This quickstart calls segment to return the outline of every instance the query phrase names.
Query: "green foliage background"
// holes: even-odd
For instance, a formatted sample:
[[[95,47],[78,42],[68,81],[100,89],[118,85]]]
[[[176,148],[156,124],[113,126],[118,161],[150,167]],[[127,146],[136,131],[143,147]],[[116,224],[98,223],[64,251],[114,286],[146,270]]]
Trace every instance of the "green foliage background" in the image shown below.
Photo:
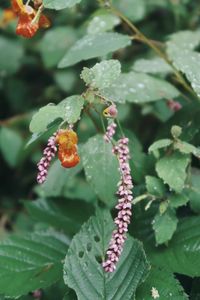
[[[53,22],[51,28],[39,32],[30,41],[15,35],[16,21],[9,23],[7,27],[0,29],[0,162],[1,169],[0,205],[0,299],[8,298],[25,300],[34,299],[33,291],[41,289],[43,300],[90,300],[152,299],[152,287],[158,291],[159,299],[196,300],[200,299],[199,279],[200,275],[200,174],[199,165],[200,151],[198,147],[200,142],[200,56],[199,52],[200,36],[200,4],[193,0],[113,0],[112,4],[108,1],[70,0],[44,0],[45,12]],[[135,185],[134,189],[133,214],[129,236],[115,273],[110,275],[104,273],[100,264],[104,256],[113,228],[111,215],[115,217],[116,185],[119,179],[117,162],[112,154],[110,145],[105,144],[102,137],[103,131],[101,120],[96,111],[101,115],[105,105],[99,104],[100,97],[116,102],[119,112],[119,119],[123,129],[130,140],[131,170]],[[78,133],[81,164],[73,169],[62,169],[59,161],[55,160],[50,168],[47,180],[41,187],[36,184],[37,165],[48,137],[56,130],[63,120],[74,124]],[[178,112],[171,111],[167,104],[169,100],[178,101],[182,107]],[[9,7],[8,1],[1,1],[0,20],[5,8]]]

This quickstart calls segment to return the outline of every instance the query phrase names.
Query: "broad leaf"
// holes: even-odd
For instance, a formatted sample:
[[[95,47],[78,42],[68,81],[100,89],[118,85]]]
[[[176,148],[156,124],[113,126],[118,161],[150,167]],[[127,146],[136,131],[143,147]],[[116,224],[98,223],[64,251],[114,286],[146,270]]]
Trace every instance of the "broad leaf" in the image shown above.
[[[159,177],[163,179],[164,183],[167,183],[170,187],[172,189],[178,193],[179,193],[183,190],[185,182],[187,175],[186,169],[190,161],[190,159],[188,155],[181,154],[181,153],[176,152],[168,156],[166,156],[160,159],[156,164],[156,170],[159,176]]]
[[[0,150],[2,153],[6,161],[9,165],[9,166],[14,167],[16,166],[19,158],[20,153],[23,149],[23,141],[20,135],[16,132],[8,128],[4,127],[3,126],[0,130]]]
[[[157,268],[153,266],[148,277],[142,285],[137,289],[135,300],[142,300],[140,299],[149,300],[155,299],[157,298],[152,296],[155,295],[157,290],[158,295],[157,299],[163,300],[170,299],[183,300],[187,300],[188,298],[178,280],[174,278],[173,274],[165,269],[159,268]]]
[[[87,143],[83,147],[81,152],[81,156],[87,180],[91,185],[98,197],[105,203],[109,206],[112,206],[116,201],[115,195],[117,188],[117,184],[119,180],[118,162],[116,156],[112,152],[112,146],[104,141],[103,136],[98,135],[89,139]]]
[[[157,245],[162,244],[170,240],[175,231],[177,227],[178,220],[175,213],[172,209],[168,209],[162,214],[158,213],[155,217],[152,223],[155,234],[156,241]]]
[[[147,191],[152,195],[154,195],[159,197],[163,197],[166,191],[164,184],[161,179],[153,176],[146,176],[145,178]]]
[[[135,62],[132,68],[135,71],[143,73],[157,74],[166,74],[172,72],[172,68],[162,59],[158,57],[150,59],[140,59],[136,61]]]
[[[18,297],[36,289],[47,287],[60,279],[62,274],[62,260],[64,257],[69,244],[69,240],[65,236],[52,231],[47,232],[41,232],[20,236],[13,236],[6,240],[0,242],[0,262],[1,266],[0,273],[0,292],[11,297]]]
[[[171,195],[170,195],[168,199],[170,206],[174,208],[178,208],[178,207],[186,205],[189,200],[189,198],[184,194],[173,194]]]
[[[90,21],[87,30],[88,34],[95,34],[111,30],[117,25],[120,23],[120,19],[109,12],[105,10],[98,10]]]
[[[52,105],[50,104],[43,107],[35,114],[34,115],[30,123],[30,131],[33,133],[38,133],[46,131],[48,126],[54,121],[58,119],[63,119],[64,115],[63,108],[55,105]]]
[[[43,3],[45,7],[50,9],[61,10],[61,9],[73,7],[75,5],[81,2],[81,0],[44,0]]]
[[[145,278],[149,268],[146,258],[141,245],[138,241],[129,236],[126,242],[122,255],[118,263],[116,271],[112,274],[106,274],[101,265],[101,261],[105,254],[113,227],[113,223],[110,214],[106,211],[99,211],[96,216],[91,218],[86,224],[84,224],[80,232],[76,235],[72,241],[65,260],[64,271],[64,280],[67,285],[76,291],[77,296],[79,300],[89,300],[100,299],[111,300],[132,299],[135,291],[137,287]]]
[[[58,63],[62,58],[66,52],[67,48],[68,50],[76,40],[76,33],[74,29],[70,27],[66,27],[62,26],[64,27],[56,27],[48,30],[45,34],[39,45],[39,50],[42,56],[43,61],[46,67],[49,68],[56,66]],[[61,2],[61,0],[58,1]]]
[[[75,43],[68,51],[63,58],[59,64],[59,67],[62,68],[70,66],[75,64],[83,60],[87,60],[93,58],[102,56],[120,49],[130,45],[130,39],[128,36],[117,33],[98,33],[100,34],[93,35],[89,35],[85,36],[80,40]]]
[[[93,211],[91,206],[84,204],[79,201],[73,201],[67,200],[65,203],[59,200],[55,201],[48,199],[42,199],[42,198],[35,201],[25,201],[24,203],[31,217],[38,222],[44,223],[70,235],[70,236],[75,233],[79,230],[83,222],[87,220],[89,216]],[[77,211],[77,205],[80,208]]]
[[[179,91],[172,85],[166,81],[159,79],[153,77],[147,74],[141,73],[131,72],[129,73],[125,73],[120,75],[116,81],[108,88],[101,91],[104,96],[114,101],[119,102],[123,102],[126,100],[133,103],[145,103],[154,101],[162,99],[169,99],[177,97],[179,95]]]
[[[145,0],[139,0],[141,1],[135,0],[115,0],[114,3],[115,6],[124,14],[131,20],[135,22],[140,20],[143,19],[146,13],[146,5]]]
[[[167,268],[173,272],[187,275],[193,277],[200,276],[200,253],[199,249],[200,245],[200,232],[199,234],[200,218],[198,217],[187,217],[180,221],[177,230],[174,235],[172,239],[169,243],[167,247],[162,246],[149,252],[152,262],[157,265]]]
[[[22,45],[19,44],[19,43],[12,39],[8,39],[2,36],[0,38],[0,54],[1,52],[0,61],[0,65],[1,75],[4,75],[11,74],[17,71],[19,68],[20,67],[24,52],[23,49]]]
[[[183,153],[188,154],[192,154],[198,158],[200,158],[200,149],[191,144],[188,143],[180,140],[179,140],[174,143],[174,148],[178,150]]]
[[[190,206],[193,211],[197,213],[200,213],[200,173],[199,169],[195,168],[192,168],[191,171],[186,187],[185,192],[188,197],[190,202]]]
[[[200,42],[200,31],[193,32],[187,31],[178,33],[172,35],[170,40],[167,44],[167,51],[168,55],[173,62],[174,66],[179,70],[184,73],[197,95],[200,96],[200,86],[199,82],[200,80],[199,71],[200,65],[199,60],[200,62],[200,54],[196,52],[192,51]]]
[[[99,63],[95,64],[95,66],[91,68],[90,69],[85,67],[81,73],[81,78],[85,81],[86,85],[87,85],[93,88],[101,89],[109,87],[113,81],[114,81],[119,77],[121,70],[121,66],[118,60],[108,60],[107,61],[103,61]]]
[[[79,120],[82,109],[83,109],[84,101],[83,97],[76,95],[72,96],[71,96],[65,99],[61,102],[60,102],[58,106],[64,111],[63,119],[67,121],[70,124],[72,124],[78,121]]]

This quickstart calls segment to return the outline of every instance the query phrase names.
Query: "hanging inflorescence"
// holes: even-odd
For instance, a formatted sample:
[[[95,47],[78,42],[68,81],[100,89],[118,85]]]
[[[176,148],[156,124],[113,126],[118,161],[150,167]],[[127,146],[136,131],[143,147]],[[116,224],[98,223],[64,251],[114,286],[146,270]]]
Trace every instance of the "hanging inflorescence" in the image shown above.
[[[108,249],[106,253],[107,256],[105,261],[101,264],[106,272],[112,272],[116,269],[116,265],[123,250],[124,243],[127,237],[128,228],[129,222],[130,224],[132,201],[132,190],[133,186],[130,167],[129,162],[130,157],[129,152],[128,142],[129,142],[128,138],[124,137],[117,141],[116,145],[114,145],[112,151],[117,156],[119,163],[119,169],[121,176],[118,186],[117,194],[118,198],[118,203],[116,207],[118,211],[117,217],[115,219],[115,223],[116,227],[112,234]],[[115,122],[112,122],[107,128],[104,138],[105,142],[111,142],[114,134],[115,134],[116,126]]]

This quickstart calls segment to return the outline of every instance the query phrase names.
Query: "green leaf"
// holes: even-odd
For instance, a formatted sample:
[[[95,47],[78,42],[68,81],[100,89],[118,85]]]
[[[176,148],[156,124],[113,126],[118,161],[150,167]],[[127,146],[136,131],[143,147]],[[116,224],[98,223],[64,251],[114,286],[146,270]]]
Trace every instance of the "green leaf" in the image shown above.
[[[92,88],[101,89],[109,87],[113,81],[115,81],[119,76],[121,72],[121,66],[118,60],[106,60],[108,61],[103,61],[94,65],[94,67],[90,68],[91,69],[84,67],[82,72],[81,73],[81,78],[85,81],[86,85],[92,87]]]
[[[146,176],[145,178],[147,191],[152,195],[159,196],[159,197],[163,197],[165,194],[166,190],[164,184],[161,179],[151,176]]]
[[[182,274],[193,277],[197,277],[200,276],[200,250],[199,252],[200,236],[199,230],[200,222],[200,217],[187,217],[180,221],[177,229],[171,241],[169,242],[168,247],[159,247],[155,249],[152,249],[149,253],[152,263],[165,268],[167,267],[170,271]]]
[[[13,236],[6,240],[0,242],[0,249],[1,247],[0,256],[0,262],[1,266],[0,273],[0,293],[4,294],[11,297],[18,297],[36,289],[44,288],[52,284],[61,278],[62,270],[62,260],[64,257],[69,244],[69,240],[64,235],[51,231],[47,232],[41,232],[20,236]]]
[[[175,210],[169,209],[168,209],[162,214],[158,213],[155,217],[152,223],[155,234],[156,241],[157,245],[162,244],[170,240],[172,237],[177,227],[178,220],[174,211]]]
[[[187,31],[174,34],[168,42],[167,45],[167,51],[168,55],[173,62],[174,66],[183,73],[184,73],[197,95],[200,96],[200,83],[199,85],[200,79],[199,71],[200,65],[200,54],[192,50],[199,44],[200,40],[200,31],[192,32]]]
[[[60,161],[56,160],[51,166],[48,172],[47,180],[39,187],[38,191],[41,197],[54,197],[63,196],[64,194],[65,187],[67,184],[68,178],[72,178],[81,171],[82,167],[80,163],[75,167],[70,169],[66,169],[62,167]]]
[[[104,256],[111,234],[113,227],[113,223],[110,214],[106,211],[99,211],[95,217],[90,218],[88,222],[84,224],[80,232],[76,235],[72,241],[65,260],[64,271],[64,278],[65,282],[68,286],[76,291],[78,299],[85,300],[103,299],[108,300],[119,300],[124,299],[128,300],[133,298],[133,295],[137,287],[145,278],[149,268],[141,243],[129,236],[125,244],[123,252],[118,264],[115,272],[111,274],[107,274],[104,272],[100,262]]]
[[[155,152],[157,150],[168,147],[169,146],[172,144],[172,140],[170,139],[162,139],[160,140],[159,140],[155,142],[149,147],[148,151],[151,152]]]
[[[59,87],[59,88],[65,92],[71,93],[71,91],[75,85],[77,79],[76,77],[76,73],[74,71],[68,70],[59,70],[54,73],[54,77],[55,81]]]
[[[165,74],[170,73],[172,72],[172,68],[162,59],[158,57],[154,57],[156,58],[148,59],[140,59],[134,62],[132,69],[137,72],[155,74]]]
[[[125,73],[120,75],[116,81],[108,88],[101,91],[104,96],[116,102],[123,102],[126,100],[132,103],[141,103],[141,104],[158,100],[163,99],[168,99],[175,98],[179,95],[179,91],[172,85],[166,81],[159,79],[153,77],[147,74],[141,73],[131,72],[129,73]]]
[[[189,198],[184,194],[172,194],[174,195],[170,195],[168,199],[169,202],[171,207],[175,208],[179,208],[178,207],[186,205],[189,200]]]
[[[172,189],[178,193],[179,193],[183,190],[185,182],[187,175],[186,169],[190,161],[189,155],[185,155],[177,152],[175,152],[169,156],[166,156],[160,159],[156,164],[156,170],[159,176],[159,177],[163,179],[164,183],[167,183],[170,187]]]
[[[50,29],[47,31],[39,44],[39,50],[42,56],[42,59],[46,67],[49,68],[56,66],[58,63],[62,58],[66,52],[67,48],[68,50],[76,40],[76,33],[74,29],[70,27],[64,27],[59,26],[61,27],[57,27]],[[58,1],[61,2],[61,0]]]
[[[91,185],[98,197],[105,203],[109,206],[114,205],[116,201],[115,192],[116,194],[117,184],[120,178],[118,168],[118,162],[116,156],[112,152],[112,146],[104,141],[103,136],[97,135],[88,140],[88,141],[83,147],[81,153],[82,162],[85,170],[86,178]]]
[[[81,0],[43,0],[43,3],[45,7],[51,9],[60,10],[66,8],[70,8],[77,4],[81,2]]]
[[[15,73],[20,67],[21,63],[24,53],[22,45],[16,41],[12,39],[4,38],[6,37],[1,36],[0,39],[0,54],[1,52],[0,61],[0,65],[1,75],[5,75]]]
[[[63,108],[55,105],[50,104],[43,107],[35,114],[34,115],[30,123],[30,131],[33,133],[38,133],[46,131],[48,126],[49,125],[54,121],[57,119],[63,119],[64,115]]]
[[[17,165],[20,153],[22,151],[23,141],[20,135],[16,132],[8,128],[4,127],[3,126],[0,130],[0,150],[2,153],[6,161],[9,165],[10,167],[14,167]]]
[[[78,121],[79,120],[82,109],[83,109],[84,101],[83,97],[82,97],[78,95],[74,95],[69,97],[68,97],[61,102],[59,103],[58,107],[61,108],[64,112],[63,119],[67,121],[70,124],[72,124]]]
[[[152,266],[150,273],[144,283],[143,282],[136,292],[136,296],[135,300],[149,300],[156,299],[152,297],[153,293],[156,289],[157,290],[159,297],[156,298],[162,300],[172,299],[181,300],[187,300],[188,298],[184,291],[183,287],[180,285],[179,281],[174,278],[173,274],[165,269],[159,268]]]
[[[42,199],[42,198],[35,201],[24,201],[24,204],[28,211],[31,217],[38,222],[47,224],[54,227],[54,228],[66,233],[71,236],[79,230],[83,222],[86,221],[89,216],[93,211],[89,205],[84,204],[79,201],[73,201],[67,200],[69,201],[64,202],[58,199],[54,202],[53,200],[48,199]],[[77,211],[77,205],[80,208]]]
[[[188,197],[190,202],[190,206],[193,211],[197,213],[200,213],[200,170],[196,168],[192,168],[191,171],[191,173],[189,177],[188,183],[185,190],[186,194]]]
[[[189,143],[179,140],[174,143],[174,149],[176,149],[180,151],[181,153],[188,154],[192,154],[198,158],[200,158],[200,149]]]
[[[120,24],[120,19],[116,16],[113,15],[109,12],[105,10],[98,10],[90,21],[87,28],[87,33],[90,34],[95,34],[103,32],[112,30],[116,25]]]
[[[62,68],[70,66],[75,64],[83,60],[87,60],[93,58],[103,56],[109,53],[125,47],[129,45],[130,45],[130,39],[128,36],[117,33],[98,33],[100,34],[92,35],[88,35],[84,36],[81,40],[77,41],[68,51],[60,62],[58,66],[58,67]]]
[[[117,8],[131,20],[135,22],[143,19],[146,13],[146,4],[144,0],[139,0],[141,1],[135,0],[115,0],[115,2],[114,3]]]

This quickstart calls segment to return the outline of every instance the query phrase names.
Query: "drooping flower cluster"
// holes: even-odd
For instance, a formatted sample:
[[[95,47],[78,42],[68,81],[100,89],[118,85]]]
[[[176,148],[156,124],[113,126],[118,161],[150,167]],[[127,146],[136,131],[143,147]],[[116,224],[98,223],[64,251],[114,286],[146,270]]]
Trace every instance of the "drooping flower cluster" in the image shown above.
[[[60,160],[63,167],[68,168],[74,167],[80,162],[80,158],[77,151],[77,147],[78,139],[77,135],[73,130],[69,129],[70,130],[60,130],[57,135],[56,137],[56,141],[59,146],[58,155],[59,160]]]
[[[38,171],[37,180],[39,184],[41,184],[45,182],[50,164],[57,151],[56,142],[56,133],[54,133],[54,135],[49,138],[48,141],[47,146],[44,150],[43,152],[43,156],[37,165],[38,167]]]
[[[4,24],[8,23],[8,22],[16,17],[18,17],[18,23],[16,29],[16,34],[20,35],[26,38],[30,38],[34,36],[40,27],[41,28],[48,28],[50,25],[50,20],[43,14],[42,13],[42,4],[37,10],[31,6],[27,4],[23,4],[23,0],[11,0],[11,9],[7,9],[7,11],[4,15]]]
[[[115,122],[112,122],[107,128],[106,133],[104,135],[104,139],[106,142],[110,142],[116,131],[116,128],[117,126]]]
[[[65,168],[70,168],[74,167],[80,162],[80,158],[77,151],[78,147],[77,148],[78,139],[77,134],[71,129],[67,129],[63,130],[63,129],[55,133],[54,134],[54,135],[49,138],[47,145],[43,152],[43,156],[40,161],[37,165],[38,167],[38,171],[37,180],[39,184],[40,184],[44,183],[47,177],[49,167],[52,160],[55,156],[57,151],[57,144],[58,146],[58,157],[61,162],[61,165]]]
[[[118,203],[116,207],[118,211],[117,217],[115,218],[115,222],[116,228],[113,232],[112,235],[107,252],[106,251],[107,259],[101,264],[106,272],[112,272],[116,269],[116,265],[123,250],[123,246],[125,241],[127,237],[126,234],[128,230],[128,224],[130,223],[132,202],[132,191],[133,185],[131,176],[130,171],[129,159],[130,159],[128,143],[129,141],[127,137],[122,137],[113,148],[113,153],[117,156],[119,163],[119,169],[121,176],[120,180],[118,184],[118,189],[117,193],[118,197]],[[107,128],[104,138],[105,142],[111,142],[112,137],[115,133],[116,125],[113,121]]]

